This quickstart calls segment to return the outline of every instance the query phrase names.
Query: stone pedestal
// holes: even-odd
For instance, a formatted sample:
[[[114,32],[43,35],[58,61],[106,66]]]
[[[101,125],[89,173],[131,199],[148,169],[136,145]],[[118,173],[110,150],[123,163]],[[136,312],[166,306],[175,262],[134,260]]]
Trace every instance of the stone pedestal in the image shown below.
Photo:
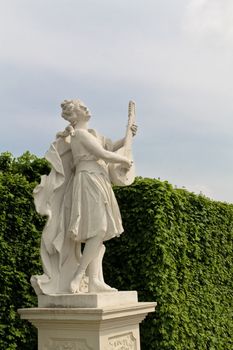
[[[39,308],[22,309],[18,310],[22,319],[27,319],[38,328],[38,350],[140,350],[139,324],[146,316],[150,312],[155,310],[156,303],[148,302],[137,302],[137,292],[117,292],[115,293],[109,293],[74,295],[62,296],[56,295],[39,297]],[[76,305],[83,305],[80,307]]]

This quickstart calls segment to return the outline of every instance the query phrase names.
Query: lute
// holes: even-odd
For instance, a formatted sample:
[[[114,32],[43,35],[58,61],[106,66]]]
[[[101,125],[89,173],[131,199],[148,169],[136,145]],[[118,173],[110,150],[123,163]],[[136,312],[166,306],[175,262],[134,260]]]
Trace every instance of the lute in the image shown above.
[[[126,186],[130,185],[134,182],[135,176],[135,168],[134,163],[133,163],[129,170],[128,170],[121,165],[119,164],[109,164],[109,173],[111,181],[114,185],[122,186]],[[135,102],[131,101],[129,101],[128,112],[128,122],[127,126],[126,131],[124,146],[117,151],[117,153],[128,158],[131,161],[133,161],[132,149],[132,145],[133,135],[131,127],[135,124]]]

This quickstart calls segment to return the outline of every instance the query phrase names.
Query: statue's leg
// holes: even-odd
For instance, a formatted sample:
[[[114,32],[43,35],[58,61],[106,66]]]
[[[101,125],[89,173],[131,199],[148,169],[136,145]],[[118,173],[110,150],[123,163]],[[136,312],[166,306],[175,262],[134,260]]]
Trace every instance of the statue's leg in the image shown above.
[[[113,292],[118,290],[114,288],[112,288],[104,282],[103,272],[102,263],[104,254],[106,249],[104,245],[102,244],[98,255],[89,265],[88,270],[89,278],[89,282],[88,291],[91,292]]]
[[[103,241],[105,234],[104,232],[100,233],[100,234],[88,239],[85,244],[85,245],[82,256],[80,260],[80,264],[78,268],[77,272],[74,278],[71,283],[71,289],[72,293],[79,293],[79,289],[80,283],[85,272],[87,268],[91,261],[93,261],[98,255],[101,249]]]
[[[103,264],[102,266],[103,259],[106,249],[105,245],[103,244],[101,247],[98,257],[95,259],[98,259],[98,263],[97,261],[99,267],[98,274],[98,278],[100,282],[105,283],[103,273]]]

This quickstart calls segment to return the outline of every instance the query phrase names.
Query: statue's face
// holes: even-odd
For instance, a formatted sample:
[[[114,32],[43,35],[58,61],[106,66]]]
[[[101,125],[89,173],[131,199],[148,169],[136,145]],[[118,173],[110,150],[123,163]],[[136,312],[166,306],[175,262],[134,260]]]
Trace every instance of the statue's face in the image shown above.
[[[71,117],[73,122],[78,121],[87,121],[91,118],[90,113],[87,107],[83,105],[78,105],[80,106],[76,107],[72,113],[72,115]]]
[[[86,106],[84,105],[79,105],[79,106],[76,110],[75,108],[75,112],[76,114],[78,119],[83,120],[89,120],[91,116],[90,113],[90,112]]]

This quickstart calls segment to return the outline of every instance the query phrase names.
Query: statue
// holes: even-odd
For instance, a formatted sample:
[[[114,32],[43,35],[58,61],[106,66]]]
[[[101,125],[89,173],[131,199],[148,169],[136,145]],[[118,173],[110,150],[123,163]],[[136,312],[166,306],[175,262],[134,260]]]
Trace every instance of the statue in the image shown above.
[[[70,123],[64,131],[58,133],[56,139],[45,156],[51,165],[51,171],[48,176],[42,175],[41,182],[34,190],[34,199],[37,212],[42,215],[46,215],[48,219],[43,231],[41,243],[41,256],[44,273],[40,275],[32,276],[31,282],[37,294],[63,294],[87,292],[92,293],[117,291],[104,282],[102,267],[102,262],[105,251],[103,242],[121,234],[123,230],[120,212],[111,184],[111,172],[116,183],[120,181],[120,185],[127,185],[133,182],[134,178],[133,164],[130,153],[130,145],[132,137],[136,134],[137,128],[134,122],[134,104],[131,100],[129,107],[129,121],[125,138],[114,143],[110,140],[100,135],[94,129],[88,129],[88,123],[91,116],[87,107],[79,100],[65,100],[62,104],[62,117]]]

